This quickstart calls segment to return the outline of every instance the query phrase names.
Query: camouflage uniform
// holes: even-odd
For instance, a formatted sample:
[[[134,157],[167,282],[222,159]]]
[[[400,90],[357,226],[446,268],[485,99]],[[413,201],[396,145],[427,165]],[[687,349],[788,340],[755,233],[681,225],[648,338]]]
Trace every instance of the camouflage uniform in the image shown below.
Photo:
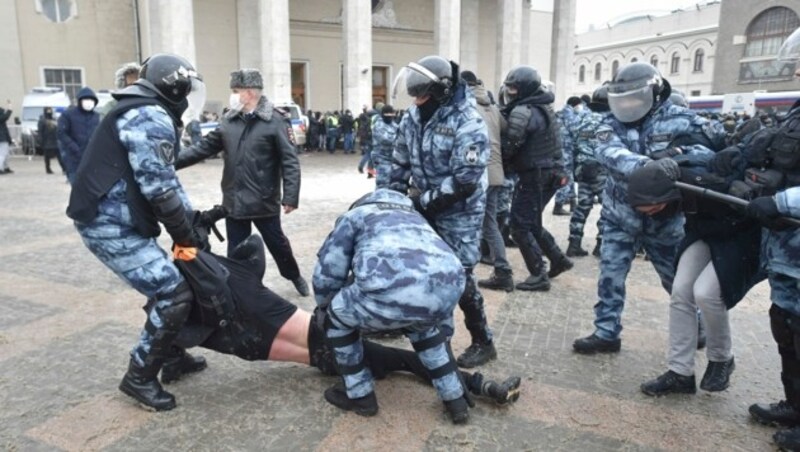
[[[403,329],[417,351],[424,366],[435,376],[433,383],[443,401],[455,400],[464,394],[445,340],[437,325],[450,322],[453,310],[464,289],[465,276],[460,262],[448,245],[439,238],[424,218],[416,212],[410,199],[389,189],[378,189],[355,203],[353,208],[338,219],[335,227],[320,249],[313,277],[314,292],[318,305],[326,306],[330,323],[326,329],[328,338],[334,347],[336,360],[350,399],[363,397],[373,392],[373,376],[364,363],[363,343],[357,336],[358,331],[370,332]],[[441,337],[434,346],[425,349],[420,342]],[[453,331],[445,327],[444,335],[451,335]],[[347,280],[352,271],[353,282]]]
[[[386,123],[379,115],[375,115],[379,118],[373,123],[372,130],[372,158],[373,164],[377,172],[376,179],[376,188],[388,188],[391,178],[391,163],[394,144],[398,129],[398,125],[393,121]]]
[[[483,309],[483,299],[472,271],[479,258],[479,245],[485,208],[485,194],[488,184],[486,168],[490,151],[486,126],[473,104],[474,100],[463,84],[456,87],[455,92],[447,104],[439,106],[431,118],[422,127],[418,108],[413,105],[403,117],[394,146],[390,187],[402,193],[418,191],[420,205],[436,231],[453,249],[467,272],[467,285],[459,304],[465,315],[465,322],[474,343],[492,344],[492,335]],[[465,197],[461,187],[474,186],[474,191]]]
[[[590,112],[582,116],[572,125],[571,134],[574,139],[574,175],[578,185],[578,192],[577,205],[571,215],[569,240],[579,243],[582,239],[586,220],[592,208],[595,196],[602,197],[606,177],[605,172],[595,157],[595,150],[597,143],[595,136],[596,130],[602,123],[606,115],[594,112]],[[598,218],[597,227],[597,241],[601,240],[602,234],[601,222]]]
[[[562,144],[564,164],[564,168],[568,179],[567,184],[560,188],[555,195],[555,203],[561,205],[569,204],[575,197],[574,163],[575,141],[571,131],[575,124],[584,116],[580,113],[575,111],[571,106],[567,105],[560,111],[555,114],[559,120],[560,126],[559,131]]]
[[[149,298],[157,300],[155,308],[149,311],[149,323],[157,329],[165,325],[160,312],[173,304],[173,300],[161,296],[172,294],[178,285],[185,281],[164,250],[159,247],[155,238],[145,238],[135,230],[126,198],[126,182],[118,181],[99,204],[96,218],[89,224],[75,223],[85,245],[106,266],[135,289]],[[166,162],[156,150],[160,142],[176,142],[172,120],[165,110],[154,105],[132,109],[120,116],[116,124],[120,140],[129,152],[129,161],[139,189],[146,199],[151,200],[171,190],[176,190],[188,212],[191,208],[171,162]],[[141,333],[139,342],[132,351],[132,357],[140,365],[144,365],[151,348],[153,335],[145,328]]]
[[[627,178],[633,171],[651,161],[652,153],[669,148],[676,137],[696,137],[696,141],[713,141],[725,134],[690,110],[665,101],[634,127],[626,126],[611,115],[597,129],[596,135],[597,141],[596,158],[607,170],[607,179],[601,214],[603,229],[603,239],[601,250],[600,276],[598,283],[598,301],[595,307],[595,335],[604,340],[616,340],[622,331],[621,316],[625,299],[625,281],[637,249],[642,245],[656,270],[666,291],[670,293],[674,275],[674,267],[677,248],[683,236],[684,214],[649,216],[639,212],[629,205],[627,199],[628,190]],[[680,145],[685,155],[701,155],[714,152],[701,144]]]

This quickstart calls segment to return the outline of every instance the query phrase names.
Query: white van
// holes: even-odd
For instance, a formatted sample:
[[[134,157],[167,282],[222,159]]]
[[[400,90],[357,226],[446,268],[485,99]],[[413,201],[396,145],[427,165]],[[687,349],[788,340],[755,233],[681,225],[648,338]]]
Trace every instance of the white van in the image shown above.
[[[42,115],[45,107],[52,107],[56,118],[71,105],[69,97],[61,88],[47,87],[37,87],[32,89],[30,93],[24,96],[22,104],[21,129],[21,143],[24,154],[31,155],[36,153],[36,137],[39,119]]]

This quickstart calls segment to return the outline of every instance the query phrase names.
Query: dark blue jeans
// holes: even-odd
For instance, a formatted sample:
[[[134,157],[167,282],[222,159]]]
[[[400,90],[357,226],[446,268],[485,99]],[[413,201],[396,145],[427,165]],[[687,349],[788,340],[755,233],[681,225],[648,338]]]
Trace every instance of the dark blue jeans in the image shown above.
[[[537,275],[544,271],[544,264],[542,256],[543,251],[549,256],[554,255],[557,248],[553,236],[543,227],[542,218],[543,209],[552,198],[558,189],[558,183],[560,172],[554,168],[543,168],[524,172],[519,174],[519,179],[515,186],[515,190],[510,213],[510,224],[511,234],[519,249],[527,268],[531,275]]]
[[[292,281],[300,276],[300,272],[296,259],[294,258],[290,242],[283,232],[281,227],[280,214],[273,217],[239,220],[231,218],[226,218],[226,224],[228,243],[228,255],[232,255],[234,248],[251,235],[251,223],[255,225],[277,265],[281,276],[288,280]]]

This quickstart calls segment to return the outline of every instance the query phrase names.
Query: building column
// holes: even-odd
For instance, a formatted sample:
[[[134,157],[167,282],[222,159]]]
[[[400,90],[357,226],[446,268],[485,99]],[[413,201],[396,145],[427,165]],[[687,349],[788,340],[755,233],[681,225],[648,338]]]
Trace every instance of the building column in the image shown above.
[[[472,70],[479,78],[483,75],[478,74],[479,36],[479,16],[480,0],[461,0],[461,35],[460,64],[461,70]]]
[[[343,9],[342,13],[343,25],[343,90],[344,108],[351,110],[356,116],[364,105],[372,106],[372,15],[371,2],[360,0],[343,0]]]
[[[521,32],[520,55],[520,64],[531,65],[531,5],[530,0],[522,0],[521,23]]]
[[[495,78],[500,84],[505,78],[505,76],[512,67],[520,64],[520,49],[522,16],[522,4],[521,0],[499,0],[497,22],[496,67]]]
[[[264,92],[272,102],[291,102],[291,75],[289,15],[288,0],[258,0],[258,28],[260,32],[260,65],[264,83]],[[240,47],[248,43],[240,41]]]
[[[572,61],[574,56],[575,36],[576,0],[564,0],[554,2],[552,49],[550,73],[550,79],[555,85],[555,101],[557,105],[563,104],[567,98],[571,84]]]
[[[450,60],[457,61],[461,57],[460,52],[460,41],[461,35],[460,31],[461,17],[461,0],[435,0],[435,13],[434,30],[435,50],[436,54]]]
[[[260,17],[257,13],[259,6],[259,0],[237,0],[236,4],[237,12],[237,40],[238,42],[239,68],[261,68],[261,49],[260,45],[253,45],[261,42]],[[238,68],[230,68],[233,70]]]
[[[196,66],[196,55],[193,10],[193,0],[149,0],[149,7],[147,12],[149,39],[145,40],[148,48],[143,49],[143,59],[155,53],[172,53],[183,57]],[[198,68],[201,72],[203,68]]]
[[[529,40],[529,59],[528,64],[537,69],[543,78],[550,79],[551,55],[552,54],[551,45],[554,25],[553,18],[553,0],[530,0],[531,8],[528,12],[529,14],[529,29],[527,35],[523,30],[523,39]]]

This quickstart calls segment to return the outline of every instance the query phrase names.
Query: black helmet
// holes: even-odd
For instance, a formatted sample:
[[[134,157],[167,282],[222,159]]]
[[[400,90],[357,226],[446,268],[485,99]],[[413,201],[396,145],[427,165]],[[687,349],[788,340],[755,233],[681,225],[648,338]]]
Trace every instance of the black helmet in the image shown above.
[[[589,104],[589,108],[594,112],[605,112],[609,111],[608,98],[608,87],[606,83],[596,89],[591,96],[591,100]]]
[[[638,62],[629,64],[621,68],[608,87],[608,97],[610,109],[616,118],[625,123],[634,123],[645,117],[653,108],[668,99],[671,93],[671,89],[669,84],[655,67],[647,63]]]
[[[416,63],[411,63],[405,68],[409,70],[406,79],[406,87],[408,94],[412,97],[422,97],[428,94],[441,104],[446,103],[451,97],[458,82],[459,78],[458,66],[453,62],[447,60],[442,57],[433,55],[422,58]]]
[[[530,66],[524,65],[520,65],[511,69],[507,75],[503,83],[506,88],[503,94],[507,97],[506,104],[518,99],[524,99],[538,92],[542,86],[541,81],[541,77],[536,69]]]
[[[166,54],[156,54],[144,61],[140,71],[140,78],[145,80],[151,83],[162,97],[172,103],[180,103],[187,97],[192,90],[192,78],[202,80],[195,70],[192,64],[184,58],[176,55]]]

